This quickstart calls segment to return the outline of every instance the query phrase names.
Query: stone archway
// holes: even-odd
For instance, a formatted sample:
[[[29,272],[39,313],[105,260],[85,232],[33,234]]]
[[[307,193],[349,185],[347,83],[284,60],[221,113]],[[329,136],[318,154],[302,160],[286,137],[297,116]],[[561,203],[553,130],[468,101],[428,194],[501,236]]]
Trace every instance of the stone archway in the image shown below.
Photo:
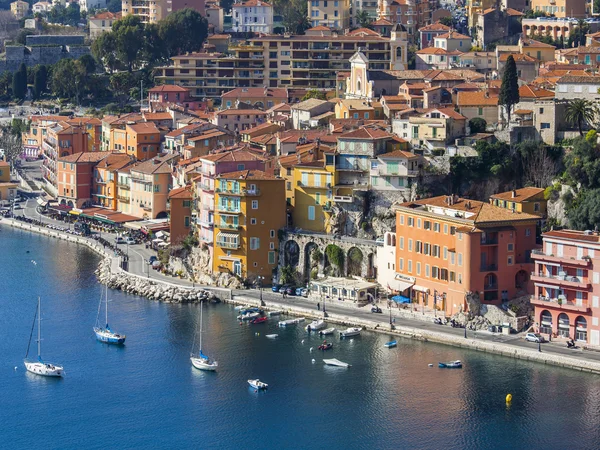
[[[362,251],[356,247],[352,247],[347,254],[347,276],[361,276],[362,273],[363,255]]]
[[[156,217],[156,219],[161,219],[168,218],[168,216],[167,212],[163,211],[159,213],[158,213]]]
[[[298,266],[300,257],[300,248],[298,244],[295,240],[288,240],[284,246],[284,266],[290,266],[294,268]]]
[[[515,278],[515,288],[518,289],[525,289],[529,280],[529,278],[528,273],[524,270],[520,270],[516,273]]]
[[[540,315],[540,332],[543,333],[548,334],[552,334],[553,326],[553,320],[551,312],[547,310],[543,310]]]
[[[582,316],[578,316],[575,321],[575,340],[583,342],[587,342],[587,322],[586,318]]]

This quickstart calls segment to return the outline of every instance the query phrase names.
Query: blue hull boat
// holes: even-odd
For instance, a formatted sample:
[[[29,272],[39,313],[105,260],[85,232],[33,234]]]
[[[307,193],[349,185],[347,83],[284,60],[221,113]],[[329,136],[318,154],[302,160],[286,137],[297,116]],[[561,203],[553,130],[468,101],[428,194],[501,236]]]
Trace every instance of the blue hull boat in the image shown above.
[[[385,343],[384,346],[387,348],[392,348],[397,346],[397,342],[396,340]]]
[[[108,326],[105,328],[100,328],[94,327],[95,336],[98,341],[110,344],[115,344],[120,345],[125,343],[126,337],[125,335],[121,335],[117,333],[112,332]]]
[[[445,363],[441,363],[443,362],[438,363],[440,369],[441,368],[462,368],[462,364],[461,361],[458,360],[456,361]]]

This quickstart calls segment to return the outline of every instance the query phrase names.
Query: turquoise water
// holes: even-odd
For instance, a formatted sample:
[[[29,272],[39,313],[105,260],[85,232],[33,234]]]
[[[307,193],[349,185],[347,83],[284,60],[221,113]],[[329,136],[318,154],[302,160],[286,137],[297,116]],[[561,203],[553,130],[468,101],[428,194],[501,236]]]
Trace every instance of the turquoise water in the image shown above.
[[[192,368],[188,359],[199,311],[197,305],[166,305],[111,290],[111,327],[128,335],[126,345],[120,348],[96,342],[92,331],[101,291],[93,273],[99,258],[82,247],[3,227],[0,231],[0,326],[4,333],[0,345],[0,448],[80,449],[85,448],[228,448],[253,449],[308,448],[421,448],[494,449],[539,447],[596,449],[600,444],[600,380],[598,376],[428,343],[400,339],[397,349],[382,348],[389,336],[371,333],[344,342],[334,338],[335,348],[324,355],[353,364],[348,370],[323,366],[323,353],[316,351],[320,338],[307,336],[302,327],[276,328],[276,320],[263,325],[238,325],[230,305],[207,305],[203,316],[209,327],[204,335],[205,351],[219,361],[218,373],[203,373]],[[64,365],[67,374],[61,381],[27,375],[22,364],[38,294],[43,298],[43,358]],[[427,364],[452,359],[464,360],[463,370],[442,370]],[[271,385],[267,392],[254,393],[245,380],[257,377]],[[512,392],[514,401],[508,409],[503,398]],[[264,338],[268,333],[280,333],[278,340]]]

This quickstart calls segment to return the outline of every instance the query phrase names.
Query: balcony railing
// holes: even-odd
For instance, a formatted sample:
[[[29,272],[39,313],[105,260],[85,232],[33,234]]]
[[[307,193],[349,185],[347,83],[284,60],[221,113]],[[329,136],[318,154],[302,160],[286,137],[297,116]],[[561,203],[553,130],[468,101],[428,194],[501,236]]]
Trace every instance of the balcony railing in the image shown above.
[[[587,289],[591,287],[590,281],[583,277],[574,276],[565,274],[557,275],[548,274],[543,272],[531,272],[531,277],[532,281],[537,281],[554,283],[565,286],[578,288]]]
[[[496,271],[498,270],[497,264],[481,264],[480,266],[480,270],[485,272]]]
[[[561,265],[570,266],[585,267],[589,266],[591,260],[588,256],[584,256],[579,259],[573,257],[557,256],[554,254],[547,255],[544,251],[537,249],[531,250],[531,257],[536,260],[554,262],[561,263]]]
[[[587,301],[582,299],[577,302],[570,301],[562,298],[553,298],[546,296],[535,296],[535,295],[530,298],[531,303],[538,306],[558,308],[578,312],[585,312],[589,311],[590,307]]]
[[[220,247],[230,249],[238,249],[239,247],[239,243],[237,242],[232,243],[232,242],[217,241],[217,245]]]
[[[118,188],[121,189],[126,190],[130,190],[130,186],[129,184],[121,183],[117,183]]]
[[[141,205],[141,206],[143,210],[151,212],[152,211],[152,207],[149,205]]]
[[[218,211],[221,212],[237,213],[241,213],[241,211],[239,208],[229,207],[231,206],[218,205],[217,208]]]
[[[121,202],[124,203],[130,203],[130,198],[128,197],[117,195],[117,199]]]
[[[497,236],[496,238],[484,237],[486,238],[481,238],[480,243],[482,245],[496,245],[498,244],[498,240]]]
[[[220,223],[219,222],[218,227],[222,229],[239,230],[241,227],[241,225],[233,223]]]

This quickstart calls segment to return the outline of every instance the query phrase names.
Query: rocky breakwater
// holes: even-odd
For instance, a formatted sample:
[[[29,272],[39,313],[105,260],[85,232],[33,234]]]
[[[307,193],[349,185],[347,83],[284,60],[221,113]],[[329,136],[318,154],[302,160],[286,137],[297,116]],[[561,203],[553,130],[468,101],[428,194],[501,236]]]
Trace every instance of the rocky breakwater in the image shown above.
[[[110,272],[110,259],[105,259],[100,264],[96,272],[97,278],[102,284],[106,284],[112,289],[117,289],[131,294],[141,296],[153,300],[169,303],[182,303],[206,301],[218,301],[217,297],[209,291],[204,289],[191,289],[179,287],[134,276],[123,272],[116,274]]]

